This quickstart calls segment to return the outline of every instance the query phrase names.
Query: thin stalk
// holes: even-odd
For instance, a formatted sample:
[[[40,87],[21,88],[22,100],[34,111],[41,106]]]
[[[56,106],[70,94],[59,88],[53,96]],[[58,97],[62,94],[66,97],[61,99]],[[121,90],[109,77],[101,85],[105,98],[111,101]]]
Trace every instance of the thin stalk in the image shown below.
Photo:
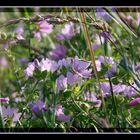
[[[112,101],[114,107],[116,118],[116,122],[117,122],[119,127],[120,127],[119,124],[118,116],[117,105],[116,100],[114,94],[112,85],[110,75],[109,77],[109,73],[108,76],[110,87],[111,90],[109,91],[111,91]]]
[[[53,108],[53,128],[57,127],[55,126],[56,119],[55,118],[56,105],[57,105],[57,93],[56,92],[55,89],[54,89],[54,94],[53,94],[53,106],[54,108]],[[54,88],[54,87],[53,87]]]
[[[32,89],[31,93],[29,94],[33,94],[37,85],[38,85],[39,81],[40,80],[37,80]]]
[[[0,105],[0,128],[4,128],[4,124],[2,115],[2,111],[1,104]]]
[[[107,115],[107,113],[104,99],[103,94],[101,88],[100,82],[97,70],[95,61],[94,52],[92,48],[90,37],[87,27],[85,24],[82,24],[84,34],[87,45],[88,48],[90,53],[91,59],[93,65],[94,71],[96,78],[99,88],[101,96],[102,103],[106,119],[108,120]],[[79,9],[80,17],[82,22],[86,23],[86,20],[85,13],[80,10],[82,9]]]
[[[79,54],[77,50],[77,48],[76,50],[70,42],[69,40],[68,43],[72,50],[79,56]]]
[[[26,18],[29,18],[29,16],[28,12],[26,8],[24,8],[24,12],[25,10],[24,14]],[[30,28],[31,30],[31,25],[29,25],[28,28],[30,36],[31,36],[31,31]],[[28,49],[29,53],[29,57],[31,57],[31,48],[29,47]],[[29,39],[29,45],[31,45],[31,39]]]
[[[53,76],[50,72],[50,75],[51,79],[50,79],[52,82],[52,86],[53,92],[52,96],[53,96],[52,102],[53,106],[53,112],[51,118],[52,116],[51,120],[51,124],[54,129],[55,129],[56,125],[56,121],[55,117],[56,119],[55,115],[57,103],[57,95],[56,88],[56,84],[53,79]]]

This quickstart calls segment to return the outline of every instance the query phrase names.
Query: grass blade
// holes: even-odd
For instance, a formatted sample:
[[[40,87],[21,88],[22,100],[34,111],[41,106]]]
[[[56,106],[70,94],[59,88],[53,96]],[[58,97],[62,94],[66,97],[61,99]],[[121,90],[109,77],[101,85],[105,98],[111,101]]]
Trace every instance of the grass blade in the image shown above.
[[[104,8],[104,9],[112,18],[115,22],[129,33],[135,37],[137,38],[136,32],[135,34],[134,31],[132,31],[131,27],[124,21],[120,18],[119,14],[116,12],[111,11],[111,9]]]

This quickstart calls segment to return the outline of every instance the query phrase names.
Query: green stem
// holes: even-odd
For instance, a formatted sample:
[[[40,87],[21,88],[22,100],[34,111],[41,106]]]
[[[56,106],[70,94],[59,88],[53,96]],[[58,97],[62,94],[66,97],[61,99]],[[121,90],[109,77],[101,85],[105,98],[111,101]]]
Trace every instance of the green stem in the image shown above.
[[[69,42],[71,41],[67,41],[72,50],[77,54],[78,57],[79,55],[79,54],[77,50],[78,49],[75,49],[71,43]]]
[[[118,116],[117,105],[116,100],[114,94],[112,85],[110,76],[109,75],[108,73],[109,82],[111,91],[112,101],[112,103],[114,107],[116,118],[117,126],[119,126],[120,128]]]
[[[76,102],[72,96],[71,97],[71,98],[76,107],[82,112],[87,115],[87,116],[91,121],[91,118],[88,113],[83,110]],[[97,124],[97,125],[101,127],[100,124],[93,119],[92,121]]]
[[[0,128],[4,128],[4,124],[2,115],[2,111],[1,104],[0,105]]]
[[[39,82],[39,81],[38,79],[34,85],[33,90],[32,88],[31,94],[33,94],[36,87]]]

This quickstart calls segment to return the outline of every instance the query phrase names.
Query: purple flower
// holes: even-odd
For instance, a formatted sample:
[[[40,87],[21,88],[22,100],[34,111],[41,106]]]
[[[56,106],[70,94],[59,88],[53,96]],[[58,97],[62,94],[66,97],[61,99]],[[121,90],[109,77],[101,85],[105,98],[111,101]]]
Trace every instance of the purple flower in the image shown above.
[[[9,67],[7,60],[5,57],[0,57],[0,69],[5,69]]]
[[[73,85],[77,83],[80,84],[81,82],[81,78],[80,80],[79,75],[75,74],[70,73],[72,72],[67,72],[67,83],[72,86]]]
[[[33,62],[31,63],[29,63],[27,68],[24,70],[26,78],[27,80],[28,78],[33,76],[33,73],[35,69],[35,66]]]
[[[21,64],[27,64],[28,62],[29,61],[25,58],[23,58],[19,60]]]
[[[7,43],[3,44],[2,48],[4,49],[8,49],[9,45],[9,42],[5,42]]]
[[[137,15],[137,24],[139,27],[140,23],[140,12],[138,12]]]
[[[9,98],[7,97],[5,98],[0,98],[0,103],[9,103]]]
[[[111,21],[111,17],[107,14],[105,10],[101,8],[97,8],[96,11],[96,17],[99,18],[104,19],[106,21]]]
[[[98,107],[102,106],[101,105],[101,100],[98,100],[95,95],[91,92],[86,92],[85,95],[85,100],[89,101],[94,103],[93,106]]]
[[[140,104],[140,98],[137,98],[133,100],[129,103],[129,107],[130,106],[134,107]]]
[[[112,57],[106,57],[106,63],[109,64],[114,64],[115,63]]]
[[[16,96],[15,101],[16,103],[23,102],[27,101],[24,99],[26,98],[17,97]]]
[[[106,62],[108,65],[111,65],[111,68],[109,68],[108,73],[105,75],[105,77],[108,77],[108,76],[112,77],[116,73],[116,68],[117,68],[116,63],[114,61],[112,57],[106,57],[104,61],[104,57],[103,56],[100,56],[98,58],[99,61],[102,63],[105,63]],[[107,60],[105,61],[105,60]]]
[[[112,84],[113,93],[117,94],[121,93],[125,93],[124,92],[127,86],[125,85],[117,84],[119,85],[114,85]],[[101,87],[103,92],[105,96],[110,96],[111,94],[111,88],[109,83],[105,82],[103,83],[101,83]]]
[[[56,37],[56,39],[60,41],[64,41],[65,39],[64,35],[60,34],[57,34]]]
[[[74,30],[74,24],[70,22],[69,24],[65,24],[65,26],[62,30],[61,33],[56,35],[56,38],[61,41],[63,41],[67,39],[69,40],[70,39],[75,35]],[[78,34],[78,30],[79,30],[77,27],[77,32]]]
[[[108,70],[108,74],[105,76],[108,77],[109,76],[110,77],[114,76],[116,72],[116,66],[117,68],[116,64],[113,64],[111,68]]]
[[[40,21],[37,25],[38,25],[38,31],[34,32],[34,37],[40,41],[41,39],[41,33],[44,33],[46,35],[50,34],[53,30],[53,25],[49,24],[45,19],[44,21]]]
[[[100,48],[100,45],[98,44],[93,44],[92,47],[93,50],[95,51]]]
[[[22,34],[21,35],[24,33],[23,27],[20,27],[16,28],[14,32],[18,34]]]
[[[91,70],[86,69],[90,66],[90,62],[82,61],[84,60],[78,60],[76,57],[73,61],[72,67],[75,73],[82,77],[87,78],[91,78],[92,73],[91,75],[92,70],[90,69]]]
[[[110,65],[112,65],[110,69],[108,70],[108,74],[106,76],[107,78],[109,74],[110,78],[111,77],[116,73],[116,68],[117,68],[116,64],[113,59],[112,57],[106,57],[106,63]]]
[[[104,63],[104,56],[100,56],[102,55],[98,56],[98,60],[102,63]]]
[[[101,62],[98,60],[95,61],[95,62],[97,70],[97,71],[101,71]]]
[[[110,84],[106,82],[102,82],[104,83],[101,83],[101,87],[105,97],[108,96],[110,96]]]
[[[70,39],[74,34],[73,29],[74,31],[74,24],[72,23],[68,23],[70,24],[65,24],[65,26],[62,30],[62,34],[67,38],[65,39]]]
[[[40,68],[40,63],[37,58],[36,60],[35,58],[34,62],[34,66],[37,68]]]
[[[67,79],[68,78],[64,77],[64,75],[61,75],[57,78],[56,83],[56,92],[59,93],[59,91],[62,91],[66,89],[67,87]]]
[[[40,63],[40,67],[41,71],[45,71],[46,70],[48,72],[52,72],[53,73],[54,72],[58,69],[59,65],[54,61],[50,60],[47,58],[45,59],[43,58]]]
[[[15,93],[12,93],[12,97],[15,101],[17,103],[21,102],[25,102],[26,101],[24,97],[20,97],[17,92],[13,92]],[[22,86],[22,88],[23,88],[23,87]]]
[[[60,69],[64,66],[66,68],[68,68],[71,64],[71,59],[70,58],[64,59],[63,57],[63,59],[58,61],[58,64]]]
[[[118,94],[122,93],[124,96],[131,97],[136,95],[136,90],[135,92],[134,88],[131,87],[123,84],[120,84],[114,85],[112,83],[113,93]],[[101,87],[105,96],[110,96],[111,94],[110,95],[111,91],[110,84],[108,83],[101,83]]]
[[[128,86],[121,84],[117,84],[119,85],[113,85],[113,92],[116,93],[120,93],[124,92],[127,87]]]
[[[50,34],[53,30],[53,25],[48,23],[47,21],[42,21],[38,23],[40,32],[47,33],[45,34]]]
[[[19,27],[17,28],[16,28],[14,32],[16,33],[16,38],[19,40],[24,40],[24,32],[23,27]]]
[[[10,106],[6,107],[3,106],[1,107],[2,111],[2,115],[4,119],[12,118],[12,125],[15,126],[17,121],[18,121],[21,115],[21,113],[18,113],[18,109],[12,108],[8,107]]]
[[[34,37],[39,41],[41,41],[41,33],[39,32],[32,32],[34,33]]]
[[[127,87],[124,91],[124,95],[128,97],[131,97],[136,96],[136,92],[134,88],[130,87]]]
[[[135,67],[135,71],[139,71],[140,69],[140,64],[137,64]]]
[[[51,55],[53,60],[57,60],[56,61],[63,59],[66,55],[66,48],[65,47],[58,44],[57,43],[56,47],[57,48],[52,51],[52,55]]]
[[[36,103],[33,103],[29,104],[30,107],[33,113],[37,115],[42,111],[46,112],[47,110],[47,108],[44,103],[40,100]]]
[[[112,57],[106,57],[105,59],[107,64],[111,65],[114,64],[115,64],[115,63]],[[98,60],[102,63],[104,63],[104,56],[100,55],[98,58]]]
[[[57,121],[64,122],[69,122],[71,118],[71,116],[67,115],[64,114],[64,108],[60,105],[58,105],[56,109],[56,117]]]

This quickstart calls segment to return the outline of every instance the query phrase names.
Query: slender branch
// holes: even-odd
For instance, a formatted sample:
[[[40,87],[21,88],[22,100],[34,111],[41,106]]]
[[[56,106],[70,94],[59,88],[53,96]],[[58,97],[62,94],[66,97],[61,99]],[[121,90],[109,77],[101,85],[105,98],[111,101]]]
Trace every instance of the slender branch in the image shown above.
[[[90,25],[99,30],[105,30],[104,27],[105,23],[103,21],[99,20],[93,20],[93,19],[92,17],[92,22],[89,23],[85,22],[80,22],[82,21],[78,18],[76,18],[68,16],[65,18],[62,17],[58,15],[47,15],[43,16],[39,15],[36,15],[36,16],[28,18],[22,17],[18,19],[14,19],[10,20],[5,23],[1,25],[0,24],[0,28],[6,27],[11,25],[20,23],[21,21],[27,23],[34,23],[42,21],[47,20],[48,23],[53,24],[62,24],[71,22],[75,23],[79,23],[86,24]]]
[[[39,22],[45,20],[46,20],[50,23],[62,24],[63,23],[70,22],[79,23],[80,22],[79,19],[75,18],[67,17],[68,18],[63,18],[59,16],[52,15],[48,15],[44,16],[37,15],[34,17],[26,18],[22,17],[18,19],[9,20],[7,23],[1,25],[0,28],[8,26],[13,24],[17,24],[21,22],[21,21],[24,22]]]
[[[108,123],[107,113],[104,99],[103,94],[101,88],[100,80],[98,74],[97,70],[94,55],[95,57],[94,52],[92,48],[90,37],[88,30],[86,25],[82,24],[83,29],[87,45],[87,46],[89,50],[93,66],[95,74],[99,88],[101,96],[102,103],[105,115],[107,121]],[[84,12],[80,9],[79,9],[81,21],[84,22],[86,22],[85,12]]]

